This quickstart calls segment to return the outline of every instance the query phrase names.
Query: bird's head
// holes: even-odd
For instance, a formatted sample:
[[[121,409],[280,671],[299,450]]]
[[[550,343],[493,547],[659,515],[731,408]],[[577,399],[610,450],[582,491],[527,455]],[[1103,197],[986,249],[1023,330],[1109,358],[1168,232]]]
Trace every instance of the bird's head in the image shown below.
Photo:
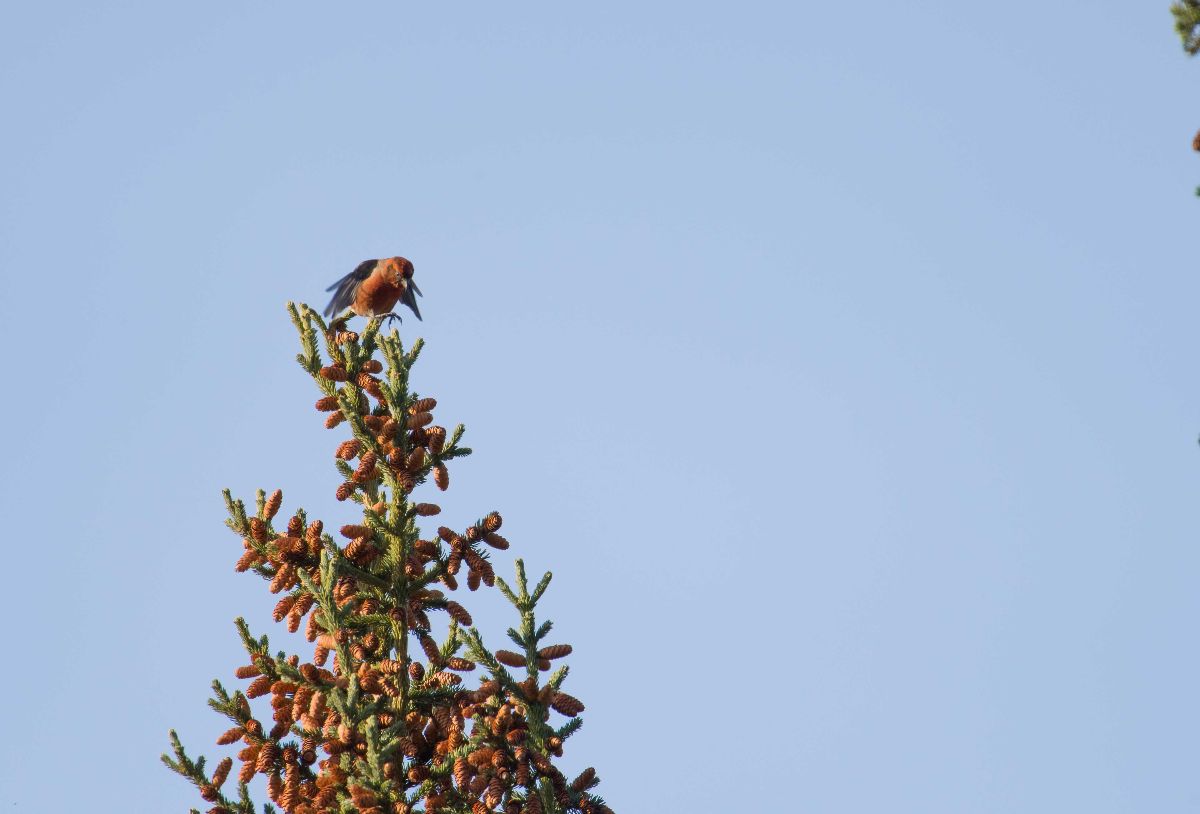
[[[392,285],[400,288],[402,292],[400,300],[414,312],[418,319],[422,318],[414,296],[422,294],[413,280],[414,266],[408,259],[401,257],[392,257],[381,261],[385,278]]]
[[[379,261],[379,271],[388,283],[397,287],[401,287],[406,279],[411,279],[415,268],[410,261],[402,257],[391,257]]]

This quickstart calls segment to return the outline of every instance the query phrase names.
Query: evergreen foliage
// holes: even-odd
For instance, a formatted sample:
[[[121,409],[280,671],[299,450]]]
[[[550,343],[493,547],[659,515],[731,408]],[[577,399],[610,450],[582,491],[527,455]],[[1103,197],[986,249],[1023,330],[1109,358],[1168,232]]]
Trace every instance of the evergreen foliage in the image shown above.
[[[1175,29],[1181,38],[1184,48],[1190,55],[1194,55],[1200,51],[1200,0],[1181,0],[1171,5],[1171,11],[1175,21]]]
[[[1175,29],[1182,41],[1184,49],[1189,55],[1193,56],[1200,52],[1200,0],[1181,0],[1172,4],[1171,11],[1175,21]],[[1200,132],[1196,132],[1192,144],[1194,151],[1200,151]],[[1196,187],[1195,194],[1200,198],[1200,187]]]
[[[552,662],[571,653],[570,645],[545,643],[552,623],[536,621],[535,608],[552,579],[547,572],[531,591],[519,558],[514,586],[495,576],[487,548],[507,550],[499,513],[492,512],[461,532],[443,526],[424,537],[416,522],[441,513],[438,504],[411,501],[411,493],[430,478],[441,491],[449,487],[448,463],[472,451],[460,445],[463,425],[450,432],[432,422],[436,402],[409,390],[409,375],[423,345],[419,339],[406,351],[397,332],[380,336],[381,320],[371,319],[360,337],[336,320],[328,326],[306,305],[287,304],[303,345],[298,360],[323,393],[316,409],[328,413],[326,427],[348,426],[353,436],[336,447],[335,462],[341,478],[335,497],[361,505],[361,520],[340,527],[338,541],[300,508],[276,528],[283,493],[258,491],[254,514],[226,490],[227,526],[243,539],[236,571],[259,574],[279,596],[272,617],[316,645],[311,660],[271,650],[266,635],[256,638],[243,618],[235,622],[249,661],[234,673],[249,685],[232,693],[215,680],[209,705],[232,723],[217,745],[240,745],[235,793],[223,791],[236,761],[224,756],[210,773],[203,757],[191,759],[174,731],[169,732],[173,756],[162,755],[167,766],[195,783],[211,814],[255,814],[247,783],[264,774],[270,800],[261,810],[294,814],[483,814],[497,810],[507,814],[612,813],[591,790],[599,781],[591,767],[569,781],[555,765],[566,739],[580,728],[583,704],[561,690],[568,671],[565,665],[551,672]],[[457,591],[464,566],[467,589],[496,586],[520,615],[520,626],[507,631],[517,650],[487,648],[467,609],[440,590]],[[480,664],[485,674],[475,689],[464,688],[464,677]],[[441,611],[448,615],[444,636],[435,641],[433,617]],[[270,717],[255,711],[258,698],[269,698]],[[323,335],[327,360],[317,349]]]

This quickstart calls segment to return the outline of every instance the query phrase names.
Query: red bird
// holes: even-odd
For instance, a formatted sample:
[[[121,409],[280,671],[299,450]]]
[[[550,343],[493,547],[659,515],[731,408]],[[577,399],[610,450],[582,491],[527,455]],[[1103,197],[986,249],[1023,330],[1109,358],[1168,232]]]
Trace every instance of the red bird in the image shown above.
[[[399,318],[392,310],[397,302],[402,302],[412,310],[420,321],[421,316],[414,294],[421,295],[420,291],[413,280],[414,267],[410,261],[402,257],[364,260],[351,272],[329,287],[326,291],[336,291],[324,311],[325,317],[331,317],[348,307],[357,315],[372,318],[376,317]]]

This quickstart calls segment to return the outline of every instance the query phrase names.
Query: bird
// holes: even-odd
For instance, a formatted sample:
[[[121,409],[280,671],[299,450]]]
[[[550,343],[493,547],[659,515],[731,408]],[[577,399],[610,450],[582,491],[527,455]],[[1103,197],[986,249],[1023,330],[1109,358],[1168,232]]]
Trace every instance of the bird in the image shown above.
[[[418,319],[422,319],[414,294],[424,296],[413,280],[414,266],[407,258],[397,256],[383,259],[372,259],[363,261],[352,271],[325,290],[335,292],[323,312],[326,317],[331,317],[348,307],[357,315],[373,318],[401,319],[392,310],[397,302],[401,302],[410,308]]]

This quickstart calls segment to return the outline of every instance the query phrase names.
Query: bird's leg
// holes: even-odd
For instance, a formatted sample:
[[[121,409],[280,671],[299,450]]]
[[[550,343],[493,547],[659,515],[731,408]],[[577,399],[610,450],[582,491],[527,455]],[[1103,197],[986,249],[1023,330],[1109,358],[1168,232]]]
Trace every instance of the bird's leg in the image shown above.
[[[385,314],[379,315],[375,318],[381,320],[383,325],[387,325],[393,320],[403,321],[401,316],[393,311]]]

